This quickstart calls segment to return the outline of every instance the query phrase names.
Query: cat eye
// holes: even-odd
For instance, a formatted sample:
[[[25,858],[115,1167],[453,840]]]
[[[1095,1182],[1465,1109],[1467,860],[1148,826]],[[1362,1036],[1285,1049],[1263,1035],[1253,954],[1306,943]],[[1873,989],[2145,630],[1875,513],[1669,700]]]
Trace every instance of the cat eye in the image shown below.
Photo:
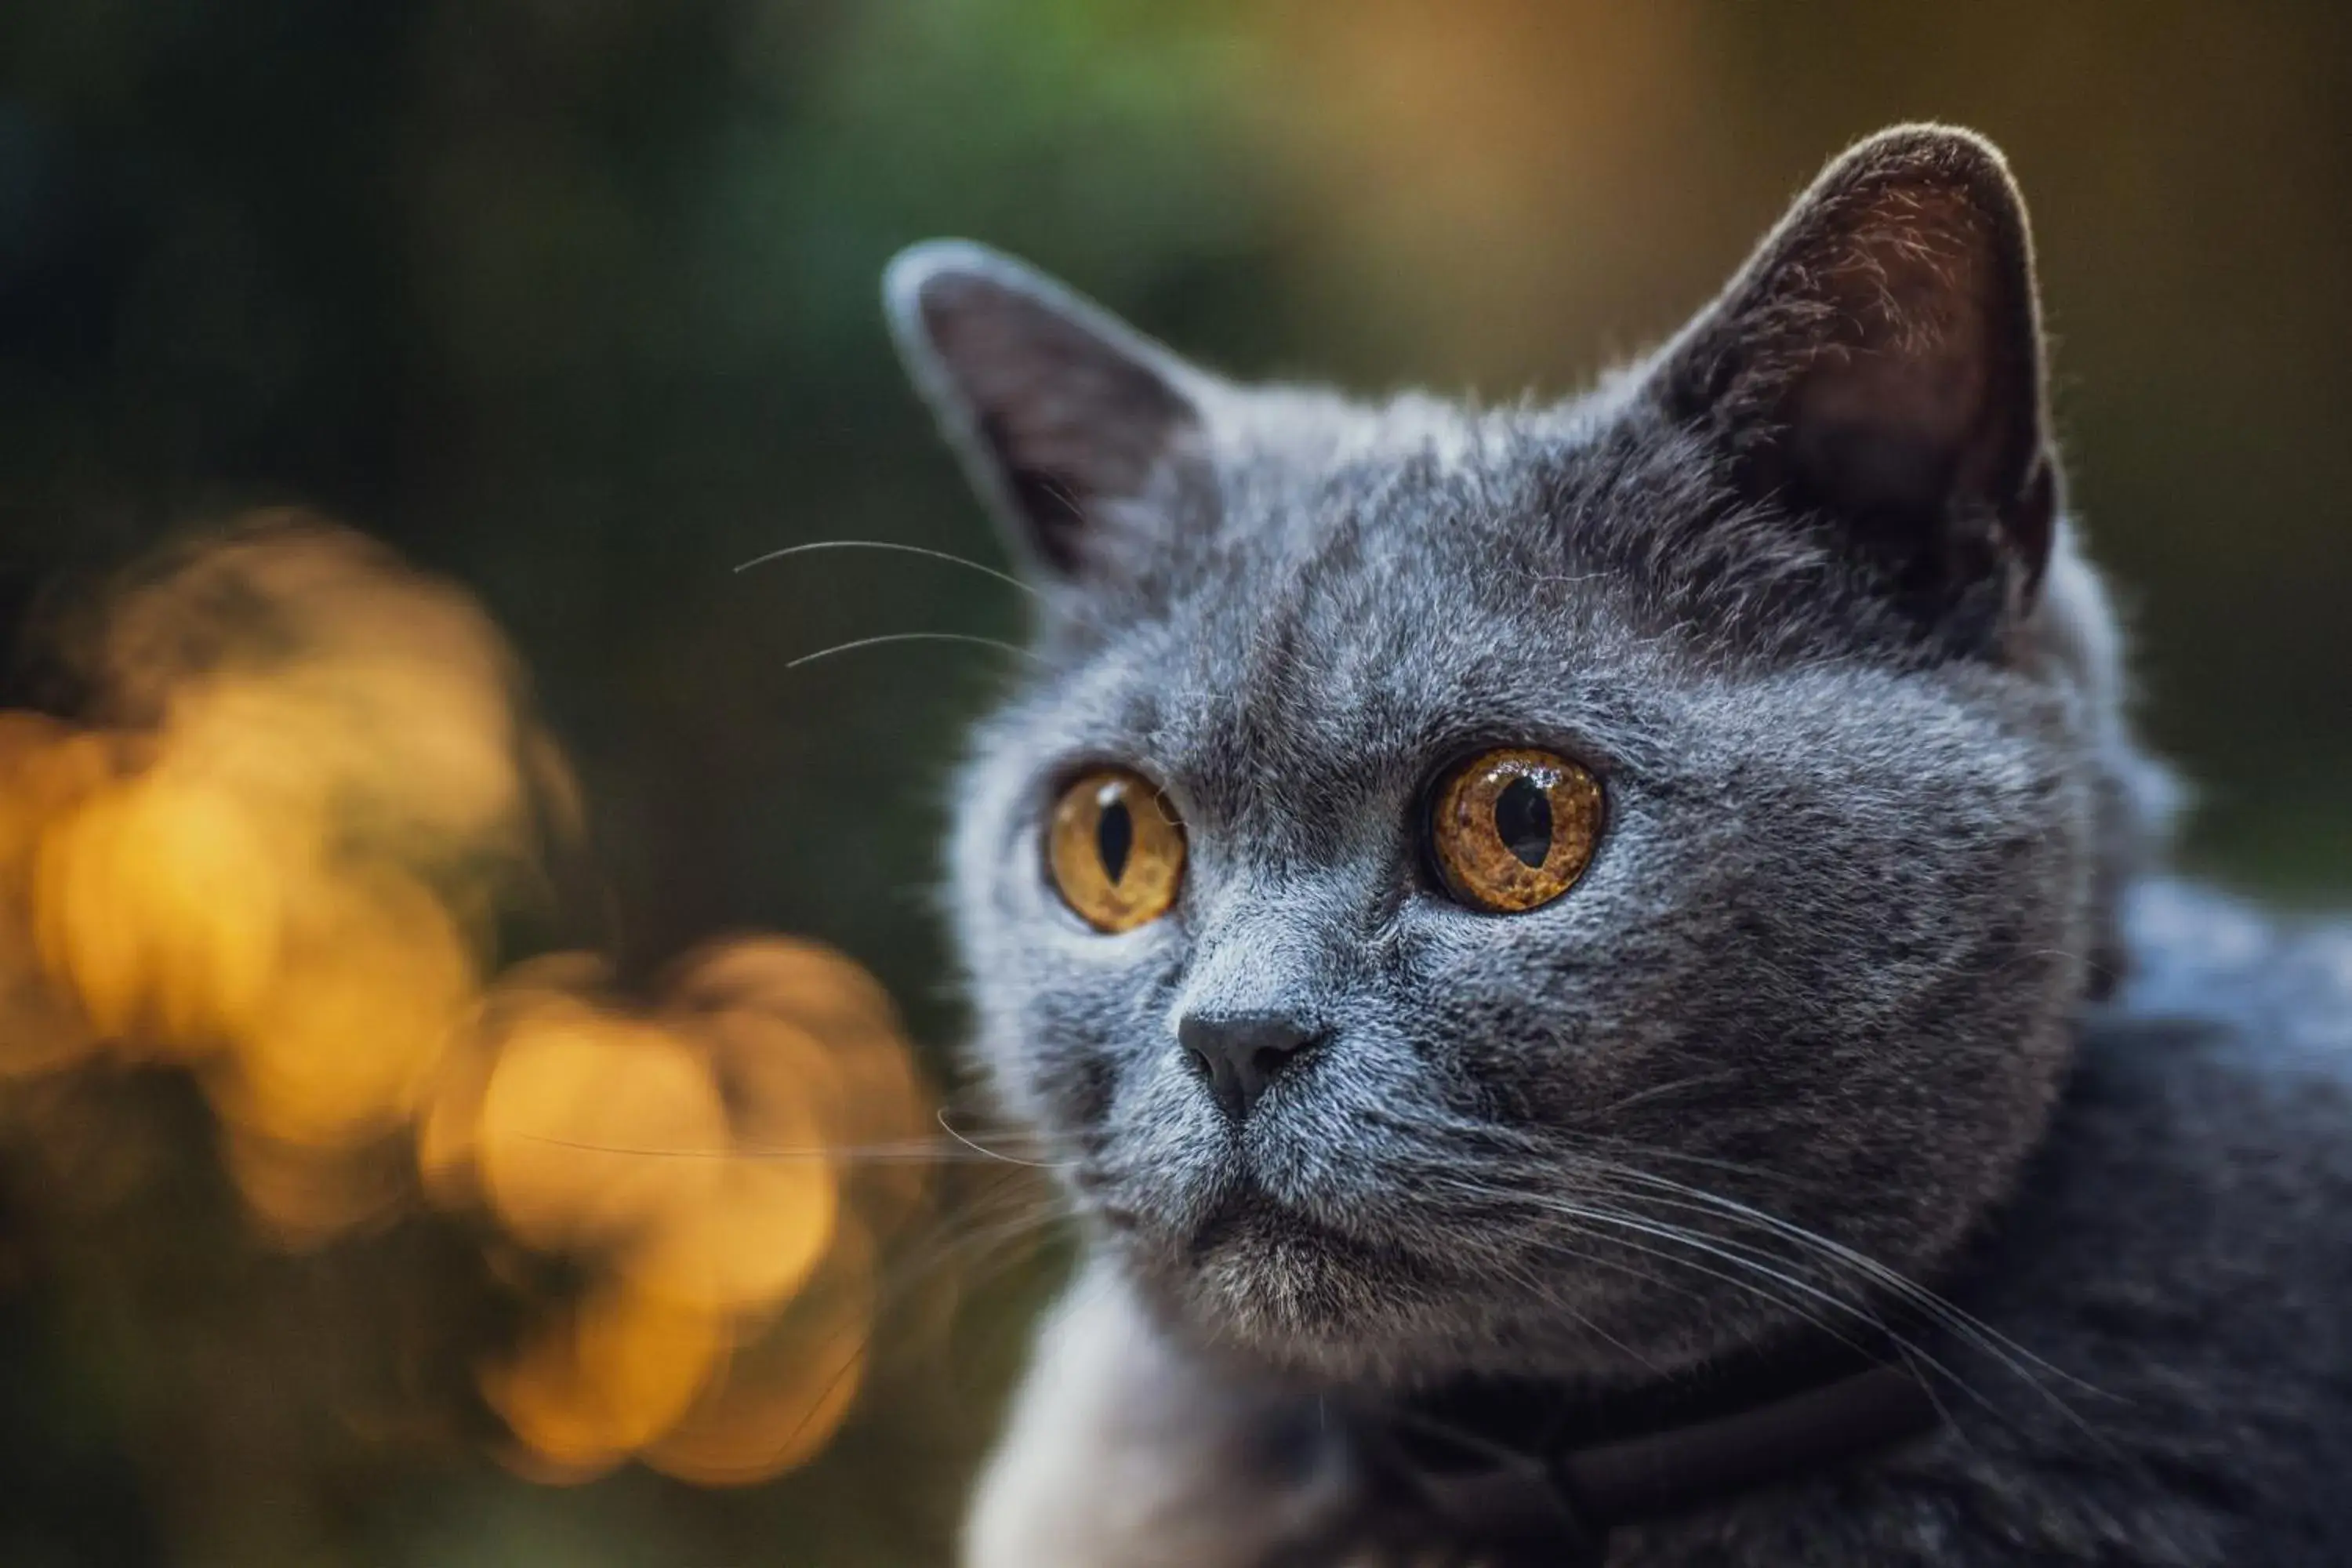
[[[1431,798],[1426,830],[1431,858],[1448,894],[1465,906],[1488,912],[1522,912],[1547,904],[1574,886],[1592,857],[1602,824],[1603,800],[1599,782],[1589,770],[1555,753],[1531,749],[1497,749],[1469,758],[1444,775]]]
[[[1159,788],[1130,770],[1106,767],[1089,771],[1067,784],[1052,809],[1047,834],[1047,865],[1055,888],[1070,909],[1097,931],[1111,934],[1132,930],[1159,918],[1172,906],[1181,886],[1186,849],[1183,827]]]

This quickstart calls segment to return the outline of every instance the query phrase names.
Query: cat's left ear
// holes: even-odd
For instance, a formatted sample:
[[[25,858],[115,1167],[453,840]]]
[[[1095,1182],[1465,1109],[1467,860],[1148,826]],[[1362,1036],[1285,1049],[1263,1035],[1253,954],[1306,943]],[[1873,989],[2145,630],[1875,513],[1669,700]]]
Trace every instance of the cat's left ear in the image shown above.
[[[1120,567],[1179,524],[1178,513],[1200,508],[1206,493],[1202,405],[1215,395],[1213,380],[1084,299],[1011,258],[968,241],[942,240],[914,246],[891,262],[884,279],[885,308],[902,358],[982,498],[996,517],[1023,567],[1049,587],[1076,584]]]
[[[1648,389],[1675,420],[1701,430],[1731,457],[1736,483],[1747,498],[1830,526],[1897,594],[1924,604],[1945,603],[1993,580],[2011,605],[2030,603],[2050,555],[2057,508],[2057,471],[2046,428],[2043,350],[2025,208],[1999,152],[1973,132],[1915,125],[1876,134],[1832,163],[1748,262],[1720,299],[1660,353]]]

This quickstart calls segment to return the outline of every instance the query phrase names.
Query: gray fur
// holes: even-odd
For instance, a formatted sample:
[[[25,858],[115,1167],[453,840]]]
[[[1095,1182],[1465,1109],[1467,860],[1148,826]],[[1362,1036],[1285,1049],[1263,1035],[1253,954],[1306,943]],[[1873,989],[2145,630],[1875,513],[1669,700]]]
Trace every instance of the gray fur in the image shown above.
[[[1621,1537],[1612,1563],[2339,1563],[2352,1560],[2352,1343],[2347,1343],[2352,935],[2282,938],[2248,912],[2147,878],[2169,797],[2128,739],[2112,618],[2056,501],[2025,220],[1997,153],[1962,132],[1889,132],[1835,163],[1716,306],[1652,359],[1568,405],[1491,409],[1236,386],[1180,362],[1006,259],[968,246],[919,247],[892,268],[893,322],[916,376],[1046,596],[1035,672],[977,734],[951,855],[954,912],[980,1022],[976,1052],[1006,1104],[1060,1144],[1092,1257],[982,1495],[971,1550],[984,1563],[1391,1560],[1335,1448],[1259,1461],[1269,1435],[1335,1388],[1393,1388],[1477,1373],[1615,1390],[1675,1378],[1821,1318],[1851,1322],[1889,1304],[1888,1279],[1617,1169],[1696,1185],[1931,1284],[2048,1367],[1935,1325],[1921,1334],[1955,1419],[1942,1435],[1848,1471]],[[1449,903],[1420,865],[1415,813],[1433,772],[1491,744],[1537,744],[1580,758],[1605,780],[1610,824],[1591,870],[1557,903],[1505,917]],[[1183,816],[1191,859],[1178,908],[1127,935],[1100,936],[1062,909],[1041,871],[1040,823],[1073,769],[1108,761],[1145,771]],[[1174,1038],[1192,1012],[1282,1011],[1330,1035],[1237,1126],[1221,1114]],[[1562,1219],[1566,1203],[1685,1233]]]

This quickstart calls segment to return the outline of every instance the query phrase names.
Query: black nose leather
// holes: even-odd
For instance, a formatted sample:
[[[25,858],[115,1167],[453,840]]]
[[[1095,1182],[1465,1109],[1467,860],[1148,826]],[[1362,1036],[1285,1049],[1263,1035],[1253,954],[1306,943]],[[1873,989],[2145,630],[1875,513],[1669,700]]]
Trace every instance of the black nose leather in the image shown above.
[[[1268,1087],[1302,1049],[1318,1038],[1318,1030],[1284,1015],[1268,1013],[1206,1015],[1195,1013],[1182,1017],[1178,1027],[1179,1043],[1202,1072],[1217,1102],[1236,1123],[1245,1119]]]

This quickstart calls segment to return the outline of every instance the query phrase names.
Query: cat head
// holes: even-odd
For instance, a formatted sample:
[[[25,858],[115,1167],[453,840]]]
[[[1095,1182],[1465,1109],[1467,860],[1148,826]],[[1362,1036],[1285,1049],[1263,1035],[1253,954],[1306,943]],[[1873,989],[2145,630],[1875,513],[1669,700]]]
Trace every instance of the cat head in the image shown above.
[[[1869,1279],[1760,1215],[1905,1274],[1931,1273],[2003,1193],[2042,1129],[2069,1056],[2070,1018],[2111,970],[2110,905],[2150,813],[2121,721],[2110,619],[2063,515],[2025,215],[2000,154],[1965,132],[1906,127],[1868,140],[1830,166],[1712,305],[1657,352],[1572,402],[1496,409],[1237,384],[1192,365],[1011,260],[961,242],[916,247],[890,268],[887,302],[903,355],[1040,597],[1033,660],[1012,698],[981,726],[958,795],[951,899],[986,1069],[1009,1107],[1047,1132],[1099,1250],[1174,1331],[1270,1365],[1324,1377],[1412,1381],[1475,1372],[1632,1378],[1713,1357],[1873,1290]]]

